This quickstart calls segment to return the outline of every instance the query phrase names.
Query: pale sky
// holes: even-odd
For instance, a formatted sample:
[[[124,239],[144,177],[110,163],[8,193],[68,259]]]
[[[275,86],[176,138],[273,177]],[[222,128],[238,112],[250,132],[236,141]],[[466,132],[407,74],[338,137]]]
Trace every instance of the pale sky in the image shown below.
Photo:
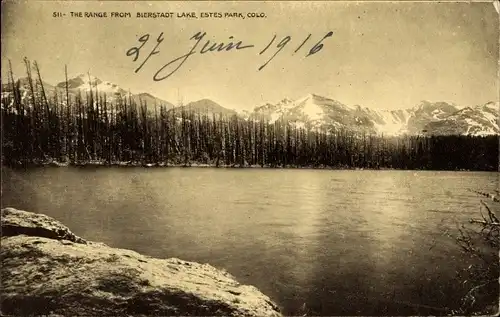
[[[103,80],[110,81],[134,92],[147,92],[176,104],[180,94],[185,102],[206,98],[212,99],[227,108],[250,109],[267,102],[277,102],[284,98],[296,99],[312,93],[329,97],[350,105],[358,104],[373,108],[398,109],[411,107],[423,100],[453,102],[460,106],[469,106],[498,100],[499,19],[492,3],[330,2],[251,2],[243,3],[197,2],[193,3],[171,2],[59,2],[11,1],[2,5],[2,66],[11,59],[15,75],[24,76],[23,56],[37,61],[45,81],[54,84],[64,79],[64,65],[68,64],[69,76],[89,72]],[[179,70],[163,81],[152,81],[156,71],[169,62],[189,52],[196,41],[189,39],[200,30],[207,33],[194,52]],[[254,48],[198,54],[206,40],[228,43],[230,37]],[[195,12],[199,19],[171,18],[136,18],[137,12],[159,12]],[[246,16],[247,12],[265,13],[266,18],[200,18],[202,12],[241,12]],[[78,18],[69,16],[71,12],[130,12],[133,18]],[[139,43],[138,37],[150,33],[150,40],[145,44],[137,61],[126,55],[127,50]],[[159,53],[152,56],[138,73],[133,72],[153,48],[160,32],[164,32],[163,41],[158,47]],[[288,34],[292,39],[263,70],[257,71],[276,51],[276,44]],[[334,34],[323,41],[323,50],[306,58],[308,50],[330,31]],[[277,39],[267,51],[259,55],[276,33]],[[310,38],[298,53],[292,54],[310,33]],[[65,13],[65,17],[53,17],[53,11]],[[7,67],[2,67],[3,77]]]

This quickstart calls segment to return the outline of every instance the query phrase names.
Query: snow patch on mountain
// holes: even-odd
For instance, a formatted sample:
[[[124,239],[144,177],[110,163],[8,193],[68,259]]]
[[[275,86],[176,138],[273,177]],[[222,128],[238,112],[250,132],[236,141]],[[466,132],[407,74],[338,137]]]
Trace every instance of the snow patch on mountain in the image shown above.
[[[411,114],[411,110],[400,110],[394,111],[382,109],[383,110],[371,110],[366,108],[367,113],[373,118],[377,131],[386,135],[397,135],[402,134],[407,132],[406,127],[410,118]]]
[[[309,95],[302,100],[297,101],[297,103],[301,104],[301,109],[304,115],[305,115],[311,120],[321,120],[323,115],[324,115],[324,110],[319,104],[315,102],[314,97],[313,95]]]

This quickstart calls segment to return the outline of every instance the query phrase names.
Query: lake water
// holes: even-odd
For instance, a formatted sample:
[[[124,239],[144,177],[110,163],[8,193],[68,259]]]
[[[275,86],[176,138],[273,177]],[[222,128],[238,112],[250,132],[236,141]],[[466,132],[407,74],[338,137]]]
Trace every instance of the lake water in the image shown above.
[[[253,169],[171,168],[102,168],[41,168],[27,171],[4,169],[2,173],[3,205],[47,214],[63,222],[76,234],[90,240],[100,241],[115,247],[131,249],[155,257],[174,257],[211,264],[226,269],[241,282],[254,285],[277,302],[285,314],[332,315],[395,315],[440,314],[445,307],[455,307],[464,291],[458,274],[469,264],[449,234],[456,234],[457,224],[479,215],[480,197],[466,190],[492,191],[498,188],[498,173],[474,172],[295,170]]]

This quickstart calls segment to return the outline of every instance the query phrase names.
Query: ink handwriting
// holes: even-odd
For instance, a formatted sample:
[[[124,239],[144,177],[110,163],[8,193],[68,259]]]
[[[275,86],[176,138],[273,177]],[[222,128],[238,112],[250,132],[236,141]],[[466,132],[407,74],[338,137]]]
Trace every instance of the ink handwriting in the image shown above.
[[[246,43],[242,40],[236,40],[233,36],[229,36],[227,43],[206,39],[207,33],[203,31],[199,31],[190,38],[194,43],[188,52],[180,56],[169,61],[159,68],[157,70],[153,76],[153,81],[161,81],[167,79],[179,70],[187,61],[191,57],[195,55],[203,55],[209,53],[215,53],[220,54],[223,52],[247,50],[255,48],[257,45]],[[140,62],[139,66],[134,70],[137,74],[151,58],[151,57],[160,53],[159,47],[164,40],[162,31],[156,38],[156,42],[151,50],[147,52],[145,47],[151,37],[150,34],[144,34],[138,38],[139,44],[130,48],[126,51],[126,55],[132,58],[132,62]],[[273,46],[277,38],[277,34],[274,34],[272,38],[257,55],[263,55],[269,50],[275,50],[269,54],[269,58],[261,65],[256,69],[259,71],[263,70],[266,66],[292,42],[292,37],[288,35],[283,37]],[[311,47],[310,47],[305,56],[306,58],[319,52],[323,49],[325,39],[329,38],[334,34],[331,30]],[[299,52],[311,38],[313,34],[308,34],[296,48],[291,55],[293,55]],[[145,55],[142,54],[145,50]]]

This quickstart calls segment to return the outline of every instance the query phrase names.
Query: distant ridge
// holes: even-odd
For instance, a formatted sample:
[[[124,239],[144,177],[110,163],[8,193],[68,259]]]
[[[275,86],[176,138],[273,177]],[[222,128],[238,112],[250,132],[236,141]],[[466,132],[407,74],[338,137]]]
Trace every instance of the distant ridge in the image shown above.
[[[228,109],[209,99],[202,99],[197,101],[191,102],[186,105],[180,106],[175,108],[175,111],[180,111],[193,112],[201,114],[208,114],[210,117],[214,114],[221,114],[227,116],[237,115],[237,111]]]

